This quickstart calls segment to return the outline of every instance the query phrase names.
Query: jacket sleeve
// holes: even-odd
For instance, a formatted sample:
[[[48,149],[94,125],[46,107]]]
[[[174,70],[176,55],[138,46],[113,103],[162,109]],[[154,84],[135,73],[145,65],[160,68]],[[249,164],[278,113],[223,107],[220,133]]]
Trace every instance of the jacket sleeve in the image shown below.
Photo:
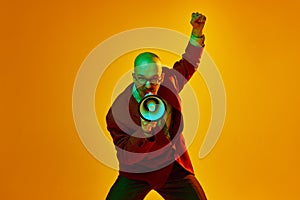
[[[199,66],[200,60],[203,53],[204,47],[200,46],[195,46],[193,45],[189,42],[185,50],[185,52],[182,56],[182,59],[174,64],[173,69],[175,69],[177,73],[176,74],[178,87],[180,92],[183,87],[190,79]]]

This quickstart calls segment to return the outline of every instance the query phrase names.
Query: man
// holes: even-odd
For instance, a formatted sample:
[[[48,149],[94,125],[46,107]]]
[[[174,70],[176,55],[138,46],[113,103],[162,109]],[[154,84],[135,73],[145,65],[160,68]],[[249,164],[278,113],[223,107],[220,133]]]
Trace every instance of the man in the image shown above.
[[[193,28],[191,37],[185,52],[182,56],[181,60],[175,63],[172,69],[163,67],[158,56],[150,52],[144,52],[137,56],[134,62],[133,84],[129,85],[117,98],[110,109],[106,117],[107,124],[107,128],[111,135],[116,148],[120,168],[118,177],[108,194],[106,199],[111,200],[141,200],[152,190],[157,191],[164,199],[171,200],[175,199],[200,200],[206,199],[204,191],[195,177],[192,165],[186,149],[184,139],[182,134],[183,126],[179,93],[190,78],[197,69],[203,51],[204,43],[203,29],[206,19],[204,15],[197,13],[193,13],[190,22]],[[138,108],[141,101],[148,94],[158,95],[165,102],[165,115],[158,121],[149,121],[143,120],[139,114]]]

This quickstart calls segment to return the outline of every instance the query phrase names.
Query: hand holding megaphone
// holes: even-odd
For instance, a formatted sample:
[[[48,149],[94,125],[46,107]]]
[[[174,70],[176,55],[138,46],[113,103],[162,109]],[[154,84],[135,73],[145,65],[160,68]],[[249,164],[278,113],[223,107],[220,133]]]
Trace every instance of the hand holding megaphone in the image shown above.
[[[149,133],[153,130],[152,129],[156,127],[157,123],[158,122],[151,122],[147,121],[142,118],[141,119],[141,127],[143,131],[143,132],[148,133]]]

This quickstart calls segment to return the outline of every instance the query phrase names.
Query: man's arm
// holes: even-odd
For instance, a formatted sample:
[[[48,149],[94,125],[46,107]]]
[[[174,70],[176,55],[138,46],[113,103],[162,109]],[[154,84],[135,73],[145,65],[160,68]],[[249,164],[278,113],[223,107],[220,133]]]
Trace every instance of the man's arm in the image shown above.
[[[203,33],[203,29],[206,21],[206,17],[204,15],[200,14],[197,12],[198,13],[193,13],[191,19],[190,23],[193,27],[192,32],[189,43],[182,57],[190,63],[196,68],[198,67],[204,49],[205,43],[204,45],[205,37]]]
[[[185,84],[191,77],[197,69],[199,65],[201,57],[203,53],[204,47],[204,42],[205,38],[203,33],[203,29],[205,24],[206,18],[204,15],[197,13],[193,13],[190,22],[193,28],[189,43],[188,44],[185,50],[185,52],[182,56],[183,59],[175,63],[173,67],[180,75],[177,75],[178,83],[179,90],[181,90]]]

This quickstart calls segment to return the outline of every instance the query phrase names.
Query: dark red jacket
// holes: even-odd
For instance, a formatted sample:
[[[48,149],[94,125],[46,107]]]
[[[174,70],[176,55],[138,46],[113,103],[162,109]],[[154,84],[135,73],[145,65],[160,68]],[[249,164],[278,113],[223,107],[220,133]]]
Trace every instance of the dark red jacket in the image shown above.
[[[107,128],[111,135],[117,151],[117,157],[119,161],[119,173],[127,178],[146,181],[153,186],[157,187],[163,184],[166,180],[171,172],[175,159],[184,169],[193,174],[194,172],[185,144],[184,138],[182,134],[183,126],[183,120],[181,112],[181,106],[179,93],[196,70],[194,66],[184,59],[175,63],[172,69],[163,67],[163,73],[165,73],[164,80],[159,89],[158,95],[166,101],[172,106],[172,120],[169,129],[171,136],[170,140],[166,138],[162,130],[151,139],[131,136],[135,131],[140,128],[140,117],[138,113],[138,103],[132,95],[132,90],[133,84],[129,85],[117,98],[110,109],[106,117],[107,124]]]

